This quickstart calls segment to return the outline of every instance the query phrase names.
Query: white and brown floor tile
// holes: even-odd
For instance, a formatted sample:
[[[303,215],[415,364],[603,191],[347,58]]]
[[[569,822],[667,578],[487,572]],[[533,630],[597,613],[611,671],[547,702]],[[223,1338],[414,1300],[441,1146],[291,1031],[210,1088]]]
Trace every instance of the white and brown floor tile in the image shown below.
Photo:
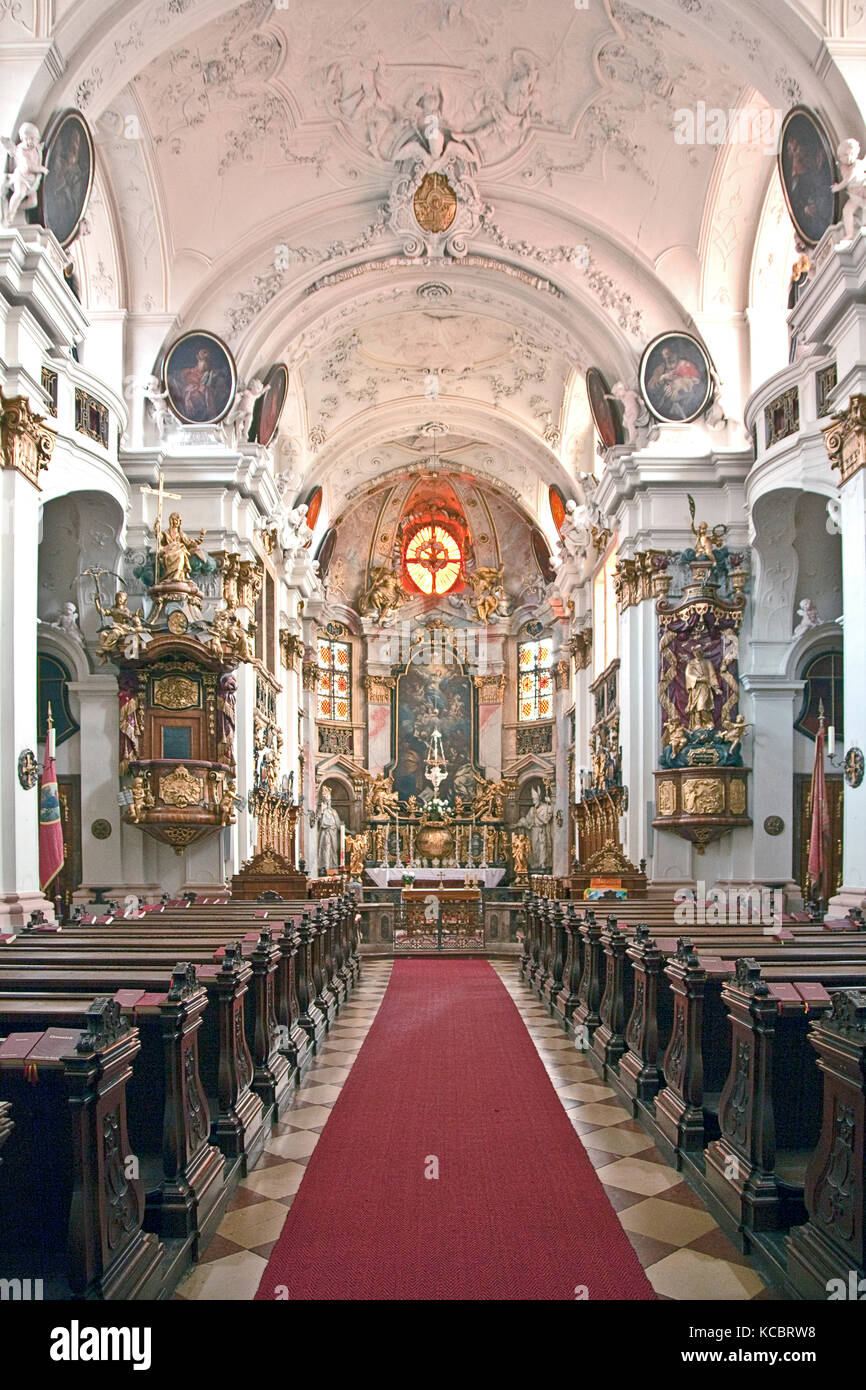
[[[520,1012],[559,1097],[657,1295],[669,1299],[724,1301],[781,1298],[779,1293],[766,1287],[750,1260],[733,1245],[677,1170],[669,1166],[640,1124],[634,1120],[613,1089],[605,1084],[586,1056],[581,1053],[519,974],[518,962],[496,960],[492,962]]]
[[[201,1259],[180,1284],[174,1297],[192,1300],[252,1300],[303,1177],[306,1166],[378,1010],[391,974],[391,960],[364,962],[361,979],[330,1030],[322,1048],[294,1096],[292,1107],[271,1131],[263,1156],[253,1171],[239,1183],[228,1210]]]

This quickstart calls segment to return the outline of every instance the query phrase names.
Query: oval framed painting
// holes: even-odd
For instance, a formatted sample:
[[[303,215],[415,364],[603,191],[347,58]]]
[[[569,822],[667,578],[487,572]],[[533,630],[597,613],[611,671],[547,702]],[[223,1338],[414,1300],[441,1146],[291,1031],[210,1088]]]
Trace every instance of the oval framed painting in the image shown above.
[[[318,487],[313,489],[306,499],[308,509],[305,520],[310,529],[314,530],[320,513],[323,497],[322,487]]]
[[[797,235],[806,246],[815,246],[839,217],[839,196],[832,191],[831,185],[838,180],[833,145],[828,133],[815,112],[803,106],[795,106],[786,114],[781,128],[777,161],[784,198]]]
[[[553,558],[545,536],[538,528],[534,528],[531,533],[531,541],[533,553],[540,572],[546,583],[551,583],[555,577],[556,571],[552,562]]]
[[[78,234],[89,203],[94,178],[95,158],[92,135],[84,117],[78,110],[71,108],[62,112],[51,122],[44,141],[44,162],[48,171],[43,177],[39,192],[37,219],[45,228],[53,233],[62,247],[67,248]]]
[[[221,339],[207,332],[194,330],[184,334],[171,345],[164,358],[162,376],[172,410],[186,424],[216,424],[227,415],[234,399],[237,382],[237,370],[231,352]]]
[[[256,402],[253,421],[252,434],[255,441],[264,446],[269,446],[275,437],[288,393],[289,375],[287,366],[282,362],[272,367],[265,379],[265,392]]]
[[[601,371],[595,367],[589,367],[585,378],[587,395],[594,425],[604,447],[609,448],[618,446],[624,442],[620,423],[609,396],[609,387]]]
[[[337,539],[337,531],[335,527],[331,527],[326,533],[319,546],[315,557],[319,564],[319,571],[320,577],[325,577],[328,572],[335,548]]]
[[[714,390],[712,367],[707,352],[699,340],[692,335],[678,331],[659,334],[644,350],[639,369],[639,384],[642,397],[655,418],[667,423],[687,423],[699,417],[710,403]]]
[[[553,483],[549,488],[549,504],[553,520],[557,530],[560,534],[566,517],[566,504],[564,496],[560,489]]]

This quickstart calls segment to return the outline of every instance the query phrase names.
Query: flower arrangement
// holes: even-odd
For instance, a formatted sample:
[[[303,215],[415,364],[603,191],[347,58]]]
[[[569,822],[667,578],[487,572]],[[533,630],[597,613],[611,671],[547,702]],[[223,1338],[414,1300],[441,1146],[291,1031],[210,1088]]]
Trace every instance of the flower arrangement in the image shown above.
[[[426,804],[424,810],[424,818],[430,820],[441,820],[446,818],[450,813],[450,808],[447,802],[437,797],[433,797]]]

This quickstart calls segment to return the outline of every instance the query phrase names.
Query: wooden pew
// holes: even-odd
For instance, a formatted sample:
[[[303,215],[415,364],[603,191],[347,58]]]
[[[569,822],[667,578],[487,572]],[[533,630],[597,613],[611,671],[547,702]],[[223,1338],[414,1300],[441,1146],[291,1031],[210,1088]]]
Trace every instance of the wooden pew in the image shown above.
[[[159,1288],[164,1248],[156,1236],[143,1230],[144,1198],[142,1182],[130,1173],[125,1090],[139,1045],[138,1032],[127,1024],[114,1000],[100,996],[89,1008],[85,1032],[52,1028],[43,1032],[11,1034],[0,1046],[0,1098],[13,1106],[16,1125],[6,1144],[0,1178],[4,1276],[44,1277],[50,1291],[60,1283],[78,1297],[125,1300],[154,1298]],[[22,1203],[24,1192],[31,1193],[33,1201]]]

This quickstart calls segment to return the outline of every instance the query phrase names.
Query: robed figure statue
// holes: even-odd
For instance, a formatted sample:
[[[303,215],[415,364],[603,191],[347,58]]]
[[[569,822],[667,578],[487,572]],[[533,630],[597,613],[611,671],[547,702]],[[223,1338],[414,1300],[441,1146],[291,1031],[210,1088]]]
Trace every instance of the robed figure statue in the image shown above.
[[[342,824],[339,816],[333,807],[330,789],[326,785],[321,790],[317,815],[318,839],[318,866],[320,871],[340,868],[340,832]]]

